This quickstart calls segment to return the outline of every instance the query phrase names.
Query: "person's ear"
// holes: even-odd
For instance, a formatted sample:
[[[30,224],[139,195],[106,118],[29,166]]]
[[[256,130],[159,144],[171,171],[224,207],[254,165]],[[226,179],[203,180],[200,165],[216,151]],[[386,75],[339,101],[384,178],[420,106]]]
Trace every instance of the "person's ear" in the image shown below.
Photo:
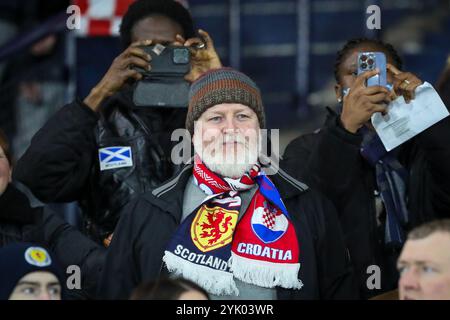
[[[334,89],[335,87],[335,92],[336,98],[339,103],[341,103],[343,98],[342,95],[342,86],[339,84],[335,84]]]

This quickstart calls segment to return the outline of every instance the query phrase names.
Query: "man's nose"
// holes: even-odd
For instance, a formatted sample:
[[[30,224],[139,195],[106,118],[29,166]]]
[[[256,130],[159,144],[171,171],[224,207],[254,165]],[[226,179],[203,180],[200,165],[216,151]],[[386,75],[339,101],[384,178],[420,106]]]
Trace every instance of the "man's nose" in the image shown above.
[[[50,294],[46,291],[48,290],[42,290],[38,298],[38,300],[51,300]]]
[[[224,132],[236,132],[234,131],[238,128],[235,121],[233,117],[229,116],[231,117],[226,117],[223,128],[222,128]]]
[[[399,283],[399,287],[400,287],[404,290],[417,290],[419,287],[419,276],[416,269],[412,268],[411,269],[403,272],[400,277]]]

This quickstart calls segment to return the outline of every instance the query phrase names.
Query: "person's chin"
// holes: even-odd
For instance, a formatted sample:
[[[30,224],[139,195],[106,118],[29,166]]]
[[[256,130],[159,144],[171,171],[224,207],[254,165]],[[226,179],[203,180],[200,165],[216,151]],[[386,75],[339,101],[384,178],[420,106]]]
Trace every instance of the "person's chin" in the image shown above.
[[[248,171],[249,171],[253,164],[244,163],[240,163],[235,159],[231,158],[231,159],[215,157],[211,159],[204,159],[204,163],[213,171],[225,177],[232,178],[239,178]]]

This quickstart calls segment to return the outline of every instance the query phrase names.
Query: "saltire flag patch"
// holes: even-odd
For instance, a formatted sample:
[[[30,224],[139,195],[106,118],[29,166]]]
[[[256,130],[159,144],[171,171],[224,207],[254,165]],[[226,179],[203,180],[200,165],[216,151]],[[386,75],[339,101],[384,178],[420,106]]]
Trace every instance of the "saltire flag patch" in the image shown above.
[[[119,146],[115,146],[113,147],[108,147],[99,149],[99,155],[100,171],[108,170],[110,169],[114,169],[133,166],[131,147]]]

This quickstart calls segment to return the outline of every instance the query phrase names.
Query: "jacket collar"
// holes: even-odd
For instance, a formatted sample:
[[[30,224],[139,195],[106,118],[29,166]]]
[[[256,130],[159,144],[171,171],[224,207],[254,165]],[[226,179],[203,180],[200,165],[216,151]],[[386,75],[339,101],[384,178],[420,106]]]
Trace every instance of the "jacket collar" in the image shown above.
[[[178,223],[181,220],[183,204],[184,190],[192,174],[193,162],[193,157],[190,160],[177,175],[158,187],[153,189],[144,195],[144,199],[157,206],[162,210],[171,214]],[[277,188],[283,200],[298,196],[308,191],[310,189],[307,185],[291,176],[282,169],[272,163],[269,167],[275,174],[268,176],[273,182]]]
[[[0,195],[0,222],[11,223],[26,224],[30,224],[34,223],[39,219],[38,212],[40,212],[40,209],[31,207],[29,200],[25,194],[21,191],[14,185],[10,183],[2,195]]]

